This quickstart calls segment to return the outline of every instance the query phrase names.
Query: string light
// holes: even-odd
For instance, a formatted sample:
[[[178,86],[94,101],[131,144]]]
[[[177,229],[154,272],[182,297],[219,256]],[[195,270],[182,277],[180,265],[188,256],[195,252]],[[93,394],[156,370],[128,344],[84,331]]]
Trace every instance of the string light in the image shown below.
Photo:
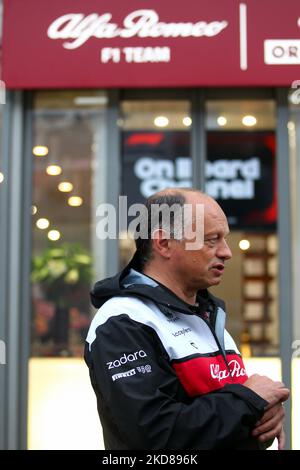
[[[39,229],[43,230],[48,228],[50,224],[49,220],[45,218],[41,218],[36,221],[36,225]]]
[[[35,156],[42,157],[48,155],[49,151],[49,150],[47,146],[42,146],[41,145],[33,147],[33,153]]]
[[[62,168],[58,165],[50,165],[46,168],[46,172],[48,175],[55,176],[60,175],[62,172]]]
[[[52,241],[56,241],[60,239],[61,235],[59,231],[57,230],[50,230],[47,235],[50,240]]]
[[[73,184],[69,182],[65,181],[64,181],[58,184],[58,190],[62,192],[69,192],[73,190]]]
[[[81,197],[77,196],[71,196],[70,198],[69,196],[68,203],[69,205],[74,207],[78,207],[82,205],[83,201],[83,199]]]

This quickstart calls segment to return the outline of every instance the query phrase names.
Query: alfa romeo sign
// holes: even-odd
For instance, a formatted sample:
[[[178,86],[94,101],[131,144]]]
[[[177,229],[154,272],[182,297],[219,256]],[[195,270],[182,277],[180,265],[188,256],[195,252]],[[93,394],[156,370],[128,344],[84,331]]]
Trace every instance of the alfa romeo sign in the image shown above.
[[[3,31],[3,78],[8,88],[93,88],[232,86],[287,86],[297,77],[300,61],[300,10],[298,0],[287,0],[283,3],[270,0],[259,1],[217,0],[205,1],[186,0],[181,2],[150,0],[146,7],[138,0],[133,0],[129,3],[112,0],[4,0]]]

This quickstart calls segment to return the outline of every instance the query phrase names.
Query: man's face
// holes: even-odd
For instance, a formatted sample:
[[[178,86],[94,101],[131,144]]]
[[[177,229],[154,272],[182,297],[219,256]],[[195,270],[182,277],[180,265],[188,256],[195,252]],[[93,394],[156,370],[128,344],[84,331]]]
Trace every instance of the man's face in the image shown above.
[[[203,289],[219,284],[224,271],[225,261],[230,259],[232,255],[231,251],[226,242],[226,237],[229,233],[229,229],[226,217],[219,205],[213,200],[209,198],[203,199],[196,194],[190,193],[186,199],[186,203],[199,204],[204,204],[204,244],[200,250],[192,250],[186,249],[188,243],[184,241],[179,242],[172,239],[172,266],[176,271],[177,275],[184,285],[197,289]]]

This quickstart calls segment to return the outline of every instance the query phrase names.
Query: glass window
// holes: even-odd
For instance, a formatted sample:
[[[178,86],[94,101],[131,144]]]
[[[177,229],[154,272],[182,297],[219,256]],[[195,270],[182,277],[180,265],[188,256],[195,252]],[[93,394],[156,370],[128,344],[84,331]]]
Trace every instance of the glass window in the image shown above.
[[[299,400],[295,397],[299,397],[300,383],[300,376],[299,372],[300,368],[300,318],[299,311],[300,293],[299,289],[300,281],[300,246],[299,242],[300,238],[300,190],[299,186],[300,170],[300,82],[297,81],[292,84],[292,88],[289,94],[289,113],[288,132],[289,136],[291,187],[292,213],[292,250],[293,272],[293,341],[291,346],[292,350],[292,393],[293,399],[292,430],[293,449],[300,449],[299,417],[300,409]]]
[[[192,187],[192,167],[190,138],[192,121],[189,102],[176,100],[156,101],[131,101],[122,102],[120,125],[122,129],[122,194],[127,196],[128,207],[132,204],[142,202],[153,193],[168,187]],[[121,267],[127,263],[135,249],[134,241],[129,237],[120,240],[120,263]]]
[[[212,100],[207,102],[206,115],[207,158],[206,167],[206,191],[219,202],[228,218],[231,232],[228,241],[234,257],[227,263],[226,273],[220,285],[212,291],[225,300],[228,312],[228,328],[239,346],[244,357],[278,354],[279,343],[278,326],[277,246],[278,242],[276,229],[277,217],[276,173],[276,143],[275,138],[276,116],[275,103],[271,100]]]
[[[78,91],[40,92],[35,95],[33,114],[33,145],[32,152],[34,161],[32,215],[32,230],[33,248],[32,271],[32,356],[82,356],[83,346],[90,321],[90,312],[89,290],[94,279],[102,275],[97,254],[97,242],[95,238],[95,208],[101,199],[101,191],[104,184],[101,168],[105,146],[103,141],[106,123],[106,96],[103,92]]]
[[[300,209],[300,191],[299,187],[300,167],[300,94],[299,90],[300,82],[297,81],[298,85],[290,91],[289,98],[290,118],[288,123],[289,143],[290,152],[291,172],[292,209],[293,249],[294,275],[294,316],[293,320],[294,330],[294,339],[299,341],[298,347],[298,351],[300,351],[300,317],[298,313],[300,294],[298,286],[300,285],[300,272],[299,268],[300,264],[300,249],[299,245],[300,233],[300,217],[299,213]],[[295,351],[297,347],[295,342]]]

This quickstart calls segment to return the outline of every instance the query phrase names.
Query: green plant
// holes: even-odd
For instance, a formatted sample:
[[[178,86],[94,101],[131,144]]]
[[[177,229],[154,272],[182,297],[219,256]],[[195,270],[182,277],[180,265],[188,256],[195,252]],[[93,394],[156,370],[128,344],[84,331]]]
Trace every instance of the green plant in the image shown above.
[[[90,254],[79,244],[65,243],[60,246],[46,248],[42,254],[38,255],[33,258],[31,280],[35,283],[40,283],[47,284],[48,286],[61,284],[72,286],[79,284],[84,285],[89,285],[93,277],[92,260]]]

